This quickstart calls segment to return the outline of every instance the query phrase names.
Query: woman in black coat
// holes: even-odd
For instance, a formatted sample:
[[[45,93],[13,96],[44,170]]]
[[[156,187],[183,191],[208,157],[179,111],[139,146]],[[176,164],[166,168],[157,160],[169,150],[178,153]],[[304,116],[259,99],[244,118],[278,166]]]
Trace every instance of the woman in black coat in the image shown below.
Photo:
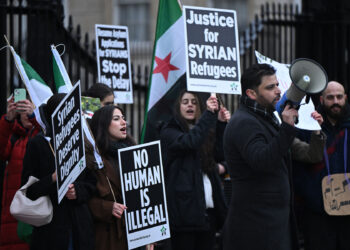
[[[83,171],[75,182],[71,184],[69,189],[60,204],[58,204],[57,189],[54,154],[50,146],[49,142],[41,132],[29,141],[23,163],[22,186],[28,181],[29,176],[34,176],[40,180],[32,185],[27,189],[27,197],[33,200],[46,195],[50,197],[53,207],[53,217],[50,223],[42,226],[33,228],[30,250],[68,250],[72,249],[77,250],[92,250],[94,246],[94,242],[93,221],[87,203],[92,193],[95,189],[96,181],[92,174],[89,173],[87,168]],[[43,106],[43,111],[42,120],[46,123],[47,131],[45,136],[49,137],[52,146],[52,141],[51,128],[48,122],[53,112],[62,99],[64,98],[65,94],[56,94],[49,99],[47,105]]]
[[[201,114],[200,104],[198,97],[195,93],[185,91],[181,93],[176,103],[174,118],[167,123],[161,130],[161,140],[166,152],[165,162],[166,190],[172,237],[171,236],[172,250],[185,249],[193,250],[197,249],[206,250],[213,249],[215,242],[215,234],[218,228],[222,225],[226,212],[226,204],[224,199],[220,181],[218,174],[217,162],[223,161],[222,138],[226,123],[230,116],[229,112],[224,108],[220,109],[216,97],[210,97],[206,103],[206,110]]]

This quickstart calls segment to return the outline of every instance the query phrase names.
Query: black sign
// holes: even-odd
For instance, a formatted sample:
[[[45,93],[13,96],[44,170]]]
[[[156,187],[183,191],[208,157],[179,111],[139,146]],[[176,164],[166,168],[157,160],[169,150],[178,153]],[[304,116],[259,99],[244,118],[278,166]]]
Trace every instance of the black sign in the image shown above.
[[[116,97],[119,103],[132,103],[132,89],[131,74],[129,54],[128,28],[124,26],[101,25],[96,24],[96,49],[98,68],[98,74],[99,82],[103,83],[107,85],[117,92]]]
[[[129,246],[133,244],[133,233],[139,236],[143,233],[148,236],[148,243],[164,239],[169,237],[169,228],[165,194],[163,174],[162,161],[160,151],[160,143],[158,141],[119,150],[119,159],[124,202],[127,207],[125,216],[126,220]],[[160,230],[150,230],[156,227]]]
[[[73,183],[85,167],[85,154],[82,130],[81,115],[80,84],[76,84],[72,90],[62,101],[52,116],[53,138],[54,138],[55,158],[57,178],[58,198],[59,202],[62,200],[68,188],[69,184]]]
[[[229,10],[211,9],[205,8],[184,6],[184,12],[186,36],[187,68],[188,80],[190,84],[190,90],[197,91],[212,92],[221,93],[218,81],[225,82],[228,84],[224,92],[229,93],[236,93],[240,92],[239,84],[240,74],[239,49],[238,30],[235,10]],[[199,79],[209,80],[203,82]],[[235,85],[230,85],[235,82]]]

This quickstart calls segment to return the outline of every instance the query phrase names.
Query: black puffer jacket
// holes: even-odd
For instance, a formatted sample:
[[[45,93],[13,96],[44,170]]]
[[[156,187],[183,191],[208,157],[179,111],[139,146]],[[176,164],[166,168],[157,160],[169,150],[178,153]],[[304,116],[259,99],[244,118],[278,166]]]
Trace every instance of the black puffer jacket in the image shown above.
[[[175,231],[197,231],[209,229],[208,217],[206,214],[206,209],[204,193],[203,178],[201,167],[201,159],[200,148],[207,138],[210,129],[216,129],[216,142],[214,155],[217,161],[222,159],[217,159],[223,156],[222,142],[222,138],[226,123],[218,122],[217,115],[209,111],[205,111],[195,126],[187,132],[180,124],[180,122],[174,118],[169,121],[161,130],[161,140],[163,148],[165,151],[164,163],[165,169],[165,178],[168,206],[171,228]],[[214,205],[219,226],[223,223],[226,213],[226,205],[217,171],[211,171],[208,175],[212,185]]]

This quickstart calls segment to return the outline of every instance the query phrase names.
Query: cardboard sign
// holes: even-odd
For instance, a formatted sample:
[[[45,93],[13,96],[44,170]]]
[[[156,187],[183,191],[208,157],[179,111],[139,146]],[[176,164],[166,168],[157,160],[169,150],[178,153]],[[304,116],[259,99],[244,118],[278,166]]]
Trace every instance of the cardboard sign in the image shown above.
[[[162,163],[160,147],[160,140],[148,143],[134,146],[118,150],[121,181],[122,185],[123,199],[126,206],[125,215],[127,238],[129,249],[133,249],[141,246],[165,239],[170,237],[169,223],[167,209],[165,189]]]
[[[96,37],[96,51],[98,70],[98,76],[99,82],[103,83],[110,87],[114,90],[115,103],[133,103],[132,82],[130,60],[129,43],[128,28],[124,26],[105,25],[97,24],[95,25]]]
[[[57,177],[58,203],[60,203],[67,191],[70,184],[74,182],[85,168],[86,165],[85,160],[85,155],[83,135],[82,131],[81,112],[80,84],[76,84],[73,88],[70,93],[68,93],[58,106],[51,117],[53,132],[55,156],[56,171]]]
[[[350,186],[343,173],[337,174],[331,174],[329,180],[327,175],[322,180],[322,191],[325,211],[330,215],[350,215]],[[347,173],[348,180],[349,180],[350,174]]]
[[[238,30],[236,14],[235,10],[227,10],[187,6],[183,6],[183,12],[185,29],[187,74],[187,90],[201,92],[233,94],[241,94],[240,75],[240,62],[239,47]]]

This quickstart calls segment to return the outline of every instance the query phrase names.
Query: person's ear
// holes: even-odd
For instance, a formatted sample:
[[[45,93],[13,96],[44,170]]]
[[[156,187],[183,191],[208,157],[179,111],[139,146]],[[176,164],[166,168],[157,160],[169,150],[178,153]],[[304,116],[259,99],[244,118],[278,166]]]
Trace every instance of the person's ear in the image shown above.
[[[245,92],[248,97],[253,100],[256,100],[257,96],[257,94],[255,90],[251,89],[247,89]]]

